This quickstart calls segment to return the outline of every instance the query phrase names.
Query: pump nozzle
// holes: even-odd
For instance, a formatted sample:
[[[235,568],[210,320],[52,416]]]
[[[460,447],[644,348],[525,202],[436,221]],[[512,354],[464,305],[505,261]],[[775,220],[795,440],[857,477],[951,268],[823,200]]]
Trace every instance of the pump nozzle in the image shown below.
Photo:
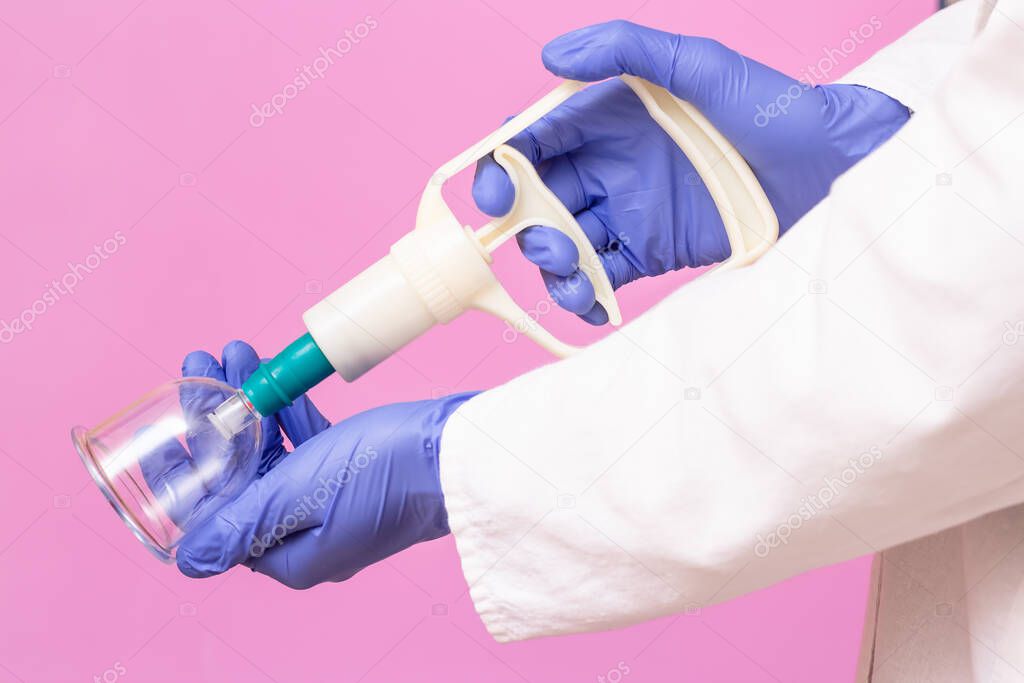
[[[254,409],[241,389],[236,394],[224,401],[211,413],[206,416],[214,427],[223,438],[229,440],[242,431],[250,424],[260,419],[260,415]]]
[[[269,416],[287,406],[335,371],[308,332],[293,342],[274,358],[261,364],[257,369],[243,384],[237,393],[221,403],[207,418],[225,439],[230,439],[250,424],[264,416]]]

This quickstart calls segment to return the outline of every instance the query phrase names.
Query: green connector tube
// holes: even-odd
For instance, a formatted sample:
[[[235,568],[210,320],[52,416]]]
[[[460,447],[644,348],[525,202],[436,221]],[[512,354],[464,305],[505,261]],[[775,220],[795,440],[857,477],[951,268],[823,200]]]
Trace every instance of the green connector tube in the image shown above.
[[[288,346],[272,359],[262,364],[244,383],[241,389],[260,416],[268,416],[289,405],[297,398],[329,376],[334,373],[334,369],[308,332]]]

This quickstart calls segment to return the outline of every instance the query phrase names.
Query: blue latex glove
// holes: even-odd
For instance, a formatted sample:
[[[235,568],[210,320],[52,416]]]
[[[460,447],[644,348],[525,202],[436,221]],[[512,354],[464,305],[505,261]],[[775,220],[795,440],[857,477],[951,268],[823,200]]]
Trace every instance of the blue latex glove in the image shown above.
[[[696,106],[745,158],[763,186],[784,232],[827,194],[832,181],[896,132],[911,115],[906,107],[883,93],[857,85],[808,86],[708,39],[671,34],[619,20],[573,31],[552,41],[543,49],[543,63],[553,74],[574,80],[595,81],[626,73],[644,78]],[[575,216],[597,251],[615,289],[643,276],[723,261],[731,252],[719,212],[689,161],[624,83],[617,79],[591,87],[574,96],[509,142],[536,165],[543,180]],[[592,286],[577,270],[579,256],[569,238],[549,228],[535,227],[520,232],[519,243],[525,256],[539,267],[553,300],[595,325],[607,322],[607,314],[595,300]],[[481,211],[500,216],[510,210],[515,191],[504,172],[490,156],[479,162],[472,192]]]
[[[474,394],[466,393],[439,399],[389,405],[355,415],[301,443],[213,517],[186,535],[177,551],[177,565],[184,575],[198,578],[212,576],[241,563],[292,588],[304,589],[326,581],[342,581],[370,565],[418,542],[434,539],[449,533],[438,467],[439,439],[446,420],[455,409]]]

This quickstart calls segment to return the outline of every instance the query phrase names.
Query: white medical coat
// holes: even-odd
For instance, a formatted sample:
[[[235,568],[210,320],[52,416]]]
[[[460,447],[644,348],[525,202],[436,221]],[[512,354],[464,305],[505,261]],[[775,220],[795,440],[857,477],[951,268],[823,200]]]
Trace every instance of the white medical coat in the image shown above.
[[[704,275],[579,355],[536,370],[464,403],[444,427],[440,474],[452,528],[475,606],[491,634],[500,641],[612,628],[729,599],[818,567],[877,552],[860,675],[876,680],[1024,681],[1024,506],[1024,451],[1024,68],[1024,0],[966,1],[929,19],[844,79],[883,90],[916,111],[897,135],[835,182],[829,195],[750,268]]]

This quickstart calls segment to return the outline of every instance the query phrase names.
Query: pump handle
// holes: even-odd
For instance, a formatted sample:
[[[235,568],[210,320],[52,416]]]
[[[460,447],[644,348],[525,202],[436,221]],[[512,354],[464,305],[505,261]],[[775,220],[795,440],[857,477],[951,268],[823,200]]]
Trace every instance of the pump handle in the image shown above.
[[[441,166],[425,187],[417,212],[415,229],[395,243],[388,254],[307,311],[303,317],[314,343],[333,368],[350,382],[438,323],[448,323],[470,307],[495,315],[556,356],[565,357],[579,349],[556,338],[513,300],[491,269],[493,250],[531,224],[549,226],[566,234],[580,251],[580,269],[593,285],[597,301],[603,305],[613,326],[621,323],[621,315],[607,275],[595,251],[575,219],[542,181],[528,160],[505,143],[588,84],[567,80],[475,145]],[[721,215],[731,247],[731,257],[718,268],[732,268],[752,263],[770,248],[778,236],[778,220],[756,176],[735,149],[696,108],[662,88],[633,76],[621,76],[660,126],[678,144],[704,182]],[[513,182],[516,197],[510,212],[475,231],[462,225],[442,198],[442,186],[451,177],[492,151]]]
[[[719,269],[740,267],[756,260],[777,241],[779,229],[777,217],[762,187],[747,163],[726,138],[691,104],[677,98],[665,89],[633,76],[620,77],[634,92],[654,119],[678,145],[700,175],[719,211],[731,246],[731,256]],[[568,236],[576,246],[580,257],[579,269],[591,282],[598,302],[604,307],[613,326],[621,325],[622,317],[610,281],[597,254],[573,216],[544,184],[529,161],[515,149],[503,143],[535,122],[585,86],[582,82],[566,81],[480,142],[442,166],[435,178],[443,180],[490,152],[510,177],[516,194],[513,206],[507,214],[488,223],[475,232],[474,237],[488,255],[519,231],[534,225],[549,226]],[[532,316],[525,311],[499,286],[482,288],[472,305],[500,318],[556,356],[563,357],[579,349],[555,338]],[[424,204],[429,203],[433,188],[428,187]]]

